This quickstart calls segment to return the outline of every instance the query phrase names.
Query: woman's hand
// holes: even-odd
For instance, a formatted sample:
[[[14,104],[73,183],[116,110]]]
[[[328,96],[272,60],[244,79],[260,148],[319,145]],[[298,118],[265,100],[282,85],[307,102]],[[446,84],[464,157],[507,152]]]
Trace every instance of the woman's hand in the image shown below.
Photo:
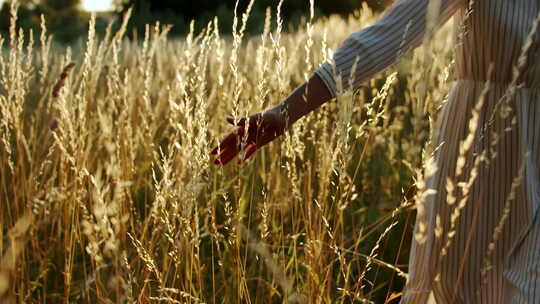
[[[287,128],[287,118],[278,107],[270,110],[252,115],[246,118],[236,119],[232,117],[227,117],[227,122],[236,127],[233,131],[224,138],[218,147],[214,148],[210,154],[218,156],[214,161],[215,164],[226,164],[239,154],[240,154],[239,164],[244,161],[260,148],[270,142],[284,133]]]
[[[283,103],[267,111],[253,115],[247,118],[236,119],[231,117],[227,118],[228,122],[237,127],[210,153],[217,156],[214,162],[216,164],[225,164],[232,160],[235,156],[242,152],[239,162],[243,162],[260,148],[281,135],[295,122],[299,119],[317,108],[325,102],[332,98],[331,93],[318,75],[314,74],[308,81],[296,89],[287,97]]]

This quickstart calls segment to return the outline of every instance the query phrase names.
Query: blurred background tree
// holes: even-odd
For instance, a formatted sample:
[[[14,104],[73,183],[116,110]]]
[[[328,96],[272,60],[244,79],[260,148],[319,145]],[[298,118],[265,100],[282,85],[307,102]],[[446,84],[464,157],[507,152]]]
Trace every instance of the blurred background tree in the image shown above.
[[[26,30],[33,29],[35,33],[39,30],[41,21],[41,15],[45,16],[48,31],[54,34],[57,41],[64,42],[70,42],[80,37],[82,33],[86,31],[87,25],[87,13],[80,9],[81,0],[18,0],[20,5],[17,20],[19,27]],[[10,1],[5,1],[2,6],[0,14],[0,29],[5,33],[9,27],[10,17]]]
[[[221,33],[231,33],[236,1],[197,0],[195,5],[193,1],[169,0],[111,0],[115,11],[99,14],[98,17],[108,20],[120,17],[132,6],[133,12],[128,31],[144,31],[145,24],[152,24],[158,21],[162,24],[169,24],[173,26],[171,35],[185,35],[189,30],[190,21],[195,20],[196,30],[200,30],[217,15],[219,19]],[[39,30],[40,16],[44,15],[47,21],[48,30],[53,33],[57,41],[68,43],[85,36],[89,14],[81,8],[83,2],[96,0],[17,0],[20,5],[18,23],[21,28]],[[393,0],[337,0],[329,1],[315,0],[316,13],[318,17],[334,14],[348,15],[361,7],[364,1],[377,12],[383,9]],[[297,26],[308,16],[309,8],[309,0],[284,0],[281,15],[287,25]],[[274,17],[279,0],[255,0],[247,30],[251,34],[261,33],[264,24],[266,9],[271,7]],[[7,0],[2,3],[0,14],[0,34],[6,35],[9,26],[9,2],[14,0]],[[240,0],[238,10],[240,14],[247,8],[250,0]],[[105,27],[107,22],[101,22],[97,27]]]
[[[115,0],[117,11],[121,16],[129,7],[133,7],[133,15],[131,29],[138,28],[142,25],[158,21],[173,25],[172,34],[179,34],[185,33],[191,20],[196,20],[196,25],[199,30],[216,16],[219,18],[221,32],[230,32],[232,28],[232,23],[236,1],[231,0],[218,3],[214,0],[197,0],[197,6],[190,1],[163,0],[159,1],[145,0]],[[362,2],[366,2],[372,8],[377,11],[383,10],[393,0],[345,0],[319,1],[315,0],[316,16],[326,16],[332,14],[348,15],[361,7]],[[309,11],[309,0],[284,0],[282,10],[282,17],[287,24],[299,25],[303,17],[306,17]],[[255,0],[250,21],[247,30],[251,33],[256,33],[262,31],[266,9],[269,6],[275,13],[279,0]],[[238,12],[243,12],[249,4],[249,0],[239,0]]]
[[[64,42],[72,41],[80,36],[81,31],[86,31],[87,15],[80,8],[81,0],[41,0],[35,9],[41,10],[37,13],[44,15],[47,21],[47,26],[48,30],[55,34],[57,39]]]

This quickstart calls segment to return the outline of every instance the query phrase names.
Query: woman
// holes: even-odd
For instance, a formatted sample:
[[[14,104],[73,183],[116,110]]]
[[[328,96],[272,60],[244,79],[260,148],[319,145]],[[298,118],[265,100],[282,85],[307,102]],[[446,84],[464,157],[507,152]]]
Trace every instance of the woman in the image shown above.
[[[270,110],[239,120],[228,118],[229,123],[239,126],[212,152],[217,155],[216,163],[225,164],[239,154],[244,161],[261,147],[282,134],[295,121],[341,93],[338,83],[346,90],[352,73],[355,85],[367,80],[394,62],[402,51],[419,45],[426,31],[428,11],[438,12],[436,25],[441,25],[455,14],[455,32],[456,82],[439,116],[436,146],[440,146],[433,159],[439,170],[426,181],[427,188],[436,190],[436,194],[427,196],[419,205],[423,211],[418,213],[409,264],[409,277],[401,303],[425,303],[431,295],[440,303],[540,303],[540,224],[538,218],[540,199],[539,169],[540,155],[540,64],[536,64],[539,35],[534,33],[540,8],[540,0],[460,0],[400,0],[393,5],[376,24],[351,35],[334,55],[333,62],[324,63],[306,83],[299,87],[283,102]],[[472,134],[471,148],[463,152],[465,163],[457,161],[462,143],[468,134],[468,123],[476,106],[479,125]],[[247,126],[247,145],[240,148],[237,137],[245,134]],[[532,44],[525,44],[530,34]],[[488,156],[488,162],[478,155]]]

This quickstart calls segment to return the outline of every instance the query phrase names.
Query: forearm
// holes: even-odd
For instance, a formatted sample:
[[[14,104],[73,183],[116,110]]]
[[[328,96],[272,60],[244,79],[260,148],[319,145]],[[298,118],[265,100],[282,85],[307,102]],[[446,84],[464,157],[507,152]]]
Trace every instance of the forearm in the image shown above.
[[[287,124],[290,126],[299,119],[317,108],[332,98],[331,93],[321,78],[317,74],[313,74],[313,76],[305,83],[296,89],[280,104],[273,109],[274,110],[279,111],[285,115],[287,119]]]
[[[350,35],[334,53],[331,60],[324,63],[317,69],[316,73],[321,76],[334,96],[338,96],[349,89],[369,80],[382,71],[393,64],[401,55],[405,54],[410,50],[420,45],[427,30],[427,20],[434,18],[436,28],[445,23],[458,9],[463,8],[468,1],[462,0],[398,0],[390,7],[376,23]],[[428,13],[432,8],[439,9],[439,13],[432,17]]]

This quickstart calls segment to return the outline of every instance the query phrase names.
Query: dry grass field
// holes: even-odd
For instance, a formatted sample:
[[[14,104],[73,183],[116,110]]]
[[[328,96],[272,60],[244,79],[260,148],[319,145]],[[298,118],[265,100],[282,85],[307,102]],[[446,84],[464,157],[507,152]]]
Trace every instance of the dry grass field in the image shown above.
[[[349,34],[373,22],[376,17],[365,7],[347,19],[336,17],[313,20],[308,11],[302,27],[286,31],[276,9],[268,11],[265,30],[255,37],[243,35],[250,14],[238,14],[232,36],[219,35],[216,20],[199,33],[192,32],[184,40],[167,37],[167,25],[149,25],[139,41],[126,39],[123,27],[98,38],[91,19],[86,43],[71,48],[55,46],[47,32],[45,19],[41,33],[27,33],[12,24],[9,37],[0,38],[0,303],[397,303],[406,277],[408,256],[415,211],[415,200],[422,186],[425,159],[429,153],[430,126],[448,92],[452,59],[449,27],[441,29],[430,43],[408,55],[395,66],[354,91],[344,95],[296,123],[285,136],[265,147],[246,163],[216,166],[208,153],[231,128],[223,119],[228,115],[244,116],[277,104],[312,73]],[[11,10],[16,21],[16,7]]]

